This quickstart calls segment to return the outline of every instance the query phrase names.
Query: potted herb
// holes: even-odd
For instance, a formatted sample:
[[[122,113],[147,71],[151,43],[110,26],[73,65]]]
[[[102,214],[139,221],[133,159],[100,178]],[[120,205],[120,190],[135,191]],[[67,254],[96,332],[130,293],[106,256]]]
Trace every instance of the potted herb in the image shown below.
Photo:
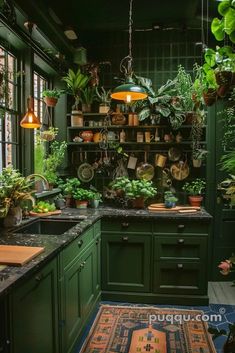
[[[93,102],[97,99],[96,92],[96,88],[94,87],[88,86],[86,87],[81,89],[80,92],[80,100],[82,104],[82,110],[84,113],[88,113],[91,112],[91,106]]]
[[[165,191],[164,194],[164,203],[166,208],[174,208],[176,205],[177,200],[178,202],[178,197],[177,199],[172,191]]]
[[[112,182],[110,186],[112,190],[115,190],[117,196],[120,197],[124,197],[125,195],[125,189],[126,185],[129,181],[129,178],[125,177],[117,177],[114,182]]]
[[[65,153],[67,147],[67,143],[64,141],[60,142],[56,141],[53,141],[50,147],[50,151],[47,157],[43,161],[43,170],[44,170],[43,174],[47,180],[51,189],[54,187],[52,186],[56,184],[58,178],[56,173],[58,168],[61,164],[63,161]]]
[[[62,191],[65,197],[66,201],[66,206],[68,207],[72,207],[73,205],[73,194],[79,187],[81,183],[80,182],[78,178],[67,178],[65,182],[63,181],[59,181],[58,185],[59,187]]]
[[[40,134],[40,138],[41,140],[49,142],[49,141],[53,141],[57,135],[59,130],[58,128],[53,127],[49,127],[49,129],[47,130],[42,131]]]
[[[93,193],[90,191],[86,189],[81,188],[77,188],[73,193],[73,197],[75,200],[77,209],[78,208],[87,208],[88,203],[93,197]]]
[[[62,90],[59,90],[55,88],[56,89],[50,90],[45,90],[42,92],[42,96],[47,106],[51,107],[55,107],[57,103],[58,100],[63,92]]]
[[[99,207],[99,203],[102,202],[102,197],[101,193],[100,193],[96,191],[97,192],[92,192],[92,195],[91,193],[92,198],[90,199],[90,203],[92,208],[97,208]]]
[[[202,200],[203,200],[202,193],[204,190],[206,185],[205,181],[199,178],[198,178],[190,182],[186,182],[183,187],[182,189],[189,194],[189,202],[191,206],[200,207]]]
[[[125,189],[125,196],[130,199],[132,200],[132,204],[133,208],[144,208],[144,202],[149,198],[153,197],[157,194],[157,190],[154,186],[153,188],[153,184],[151,181],[143,180],[131,180],[126,184]]]
[[[21,202],[25,200],[30,200],[34,205],[34,200],[31,195],[32,191],[32,182],[28,180],[24,177],[16,170],[11,167],[6,167],[8,168],[3,168],[2,173],[0,176],[0,217],[4,219],[4,226],[9,227],[15,226],[20,224],[22,220],[22,213]]]
[[[96,89],[96,94],[100,102],[99,109],[99,113],[107,114],[110,108],[111,96],[110,98],[111,90],[107,90],[107,92],[102,85],[99,92],[99,90],[97,86]]]

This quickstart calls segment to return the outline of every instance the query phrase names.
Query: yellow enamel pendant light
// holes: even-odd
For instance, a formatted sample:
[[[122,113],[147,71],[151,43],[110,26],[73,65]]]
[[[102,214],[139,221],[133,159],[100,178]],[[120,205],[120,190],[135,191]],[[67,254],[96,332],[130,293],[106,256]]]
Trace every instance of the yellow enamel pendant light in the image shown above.
[[[132,22],[133,24],[132,17],[132,6],[133,0],[130,0],[129,15],[129,55],[122,59],[122,60],[120,64],[120,70],[124,75],[126,79],[124,84],[120,85],[114,89],[111,95],[112,100],[113,99],[126,101],[124,102],[129,103],[132,101],[141,100],[147,98],[147,94],[143,87],[136,85],[133,80],[132,77],[133,72],[132,67],[132,60],[133,62],[132,53]]]

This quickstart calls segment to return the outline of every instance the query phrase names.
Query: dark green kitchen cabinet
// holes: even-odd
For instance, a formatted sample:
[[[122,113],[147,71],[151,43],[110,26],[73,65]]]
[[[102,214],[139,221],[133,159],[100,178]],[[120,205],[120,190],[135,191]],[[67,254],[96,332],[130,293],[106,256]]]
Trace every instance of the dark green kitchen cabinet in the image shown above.
[[[102,281],[102,289],[108,291],[118,291],[141,292],[146,292],[150,291],[150,277],[151,249],[151,235],[145,234],[144,235],[138,234],[130,234],[126,232],[117,234],[112,233],[108,234],[102,234]]]
[[[9,343],[10,345],[8,325],[9,324],[8,315],[8,298],[7,296],[5,297],[0,298],[0,353],[8,353],[9,351]]]
[[[21,284],[13,292],[11,296],[11,353],[23,353],[27,352],[40,353],[44,352],[51,353],[55,353],[59,352],[58,341],[58,311],[57,264],[57,259],[55,258],[41,270]]]
[[[97,237],[90,245],[90,246],[77,257],[75,262],[71,261],[71,266],[66,268],[61,281],[61,314],[62,346],[62,353],[72,352],[75,344],[86,322],[100,295],[100,269],[99,265],[100,257],[100,237]]]

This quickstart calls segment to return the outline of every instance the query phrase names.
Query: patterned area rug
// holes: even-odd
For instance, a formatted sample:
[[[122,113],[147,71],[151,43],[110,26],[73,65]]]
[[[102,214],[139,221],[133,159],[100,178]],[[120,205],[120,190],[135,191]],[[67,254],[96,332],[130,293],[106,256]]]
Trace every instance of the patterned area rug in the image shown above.
[[[202,311],[196,310],[185,310],[170,308],[166,309],[153,307],[143,307],[102,305],[99,310],[97,316],[80,352],[83,353],[109,353],[113,352],[132,353],[140,353],[144,352],[159,353],[214,353],[216,352],[210,336],[207,331],[207,323],[201,319]]]

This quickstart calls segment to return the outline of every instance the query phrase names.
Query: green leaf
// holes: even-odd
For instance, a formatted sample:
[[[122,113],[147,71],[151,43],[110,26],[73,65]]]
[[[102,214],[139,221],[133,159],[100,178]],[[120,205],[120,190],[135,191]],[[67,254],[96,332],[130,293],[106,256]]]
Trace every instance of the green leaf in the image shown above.
[[[235,31],[235,9],[231,8],[227,11],[227,12],[225,16],[224,17],[224,28],[225,32],[229,35],[234,31]]]
[[[218,6],[218,11],[221,16],[224,16],[226,14],[230,7],[231,1],[232,0],[225,0],[221,2],[220,3]]]
[[[224,19],[222,19],[214,18],[211,24],[211,30],[214,35],[216,39],[216,40],[221,41],[224,39],[224,34],[225,36],[224,29],[225,31],[224,24]]]
[[[230,39],[232,43],[235,43],[235,29],[229,36]]]
[[[206,63],[211,67],[215,66],[216,62],[216,58],[215,51],[212,49],[207,49],[204,56]]]
[[[169,108],[165,106],[161,105],[156,105],[155,107],[155,111],[160,113],[161,114],[165,117],[168,117],[169,116],[171,112]]]
[[[143,108],[138,114],[138,117],[140,121],[142,121],[149,117],[151,113],[150,108],[148,107]]]

